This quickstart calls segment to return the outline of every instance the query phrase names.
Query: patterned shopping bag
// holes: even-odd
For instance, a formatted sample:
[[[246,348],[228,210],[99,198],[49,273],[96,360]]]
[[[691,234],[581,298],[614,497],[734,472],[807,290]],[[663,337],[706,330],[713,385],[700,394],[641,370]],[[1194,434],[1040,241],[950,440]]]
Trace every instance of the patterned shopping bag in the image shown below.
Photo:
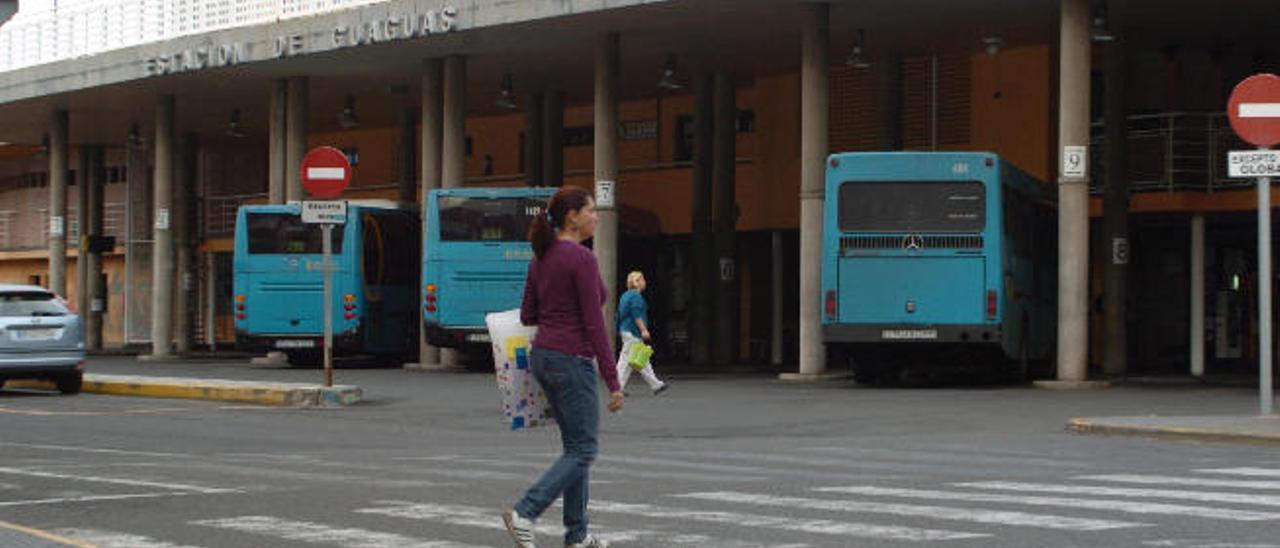
[[[512,431],[522,428],[549,425],[554,421],[551,407],[545,394],[530,369],[530,349],[537,328],[522,325],[519,318],[519,309],[485,315],[492,344],[496,378],[502,398],[502,407],[505,419]]]

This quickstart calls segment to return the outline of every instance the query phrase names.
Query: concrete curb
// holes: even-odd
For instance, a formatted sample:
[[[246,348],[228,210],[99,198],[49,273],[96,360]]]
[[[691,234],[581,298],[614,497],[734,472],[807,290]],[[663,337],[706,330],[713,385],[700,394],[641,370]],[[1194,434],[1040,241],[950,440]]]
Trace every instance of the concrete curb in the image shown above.
[[[139,397],[168,398],[221,401],[261,405],[307,407],[338,407],[352,405],[362,401],[362,389],[356,386],[344,385],[325,387],[315,384],[243,381],[123,375],[85,374],[82,391],[87,393]],[[12,381],[14,387],[54,388],[52,383],[36,381]]]
[[[1183,426],[1128,423],[1105,419],[1073,418],[1068,421],[1067,429],[1075,433],[1114,436],[1131,436],[1216,442],[1255,444],[1280,444],[1280,432],[1262,432],[1240,428]]]

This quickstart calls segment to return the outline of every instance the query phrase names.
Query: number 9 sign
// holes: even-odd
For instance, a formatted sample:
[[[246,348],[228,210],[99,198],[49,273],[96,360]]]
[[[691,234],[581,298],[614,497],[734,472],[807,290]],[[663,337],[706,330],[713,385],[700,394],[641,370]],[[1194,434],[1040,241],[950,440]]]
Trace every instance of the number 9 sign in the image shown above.
[[[1082,179],[1086,177],[1087,169],[1087,146],[1064,146],[1063,150],[1061,176],[1065,178],[1071,178]]]

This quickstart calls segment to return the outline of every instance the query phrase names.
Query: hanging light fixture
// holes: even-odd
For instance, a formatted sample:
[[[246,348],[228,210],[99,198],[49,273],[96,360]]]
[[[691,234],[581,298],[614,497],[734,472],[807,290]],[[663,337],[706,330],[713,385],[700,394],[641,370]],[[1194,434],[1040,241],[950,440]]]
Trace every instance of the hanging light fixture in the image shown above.
[[[347,130],[353,129],[358,127],[362,124],[355,110],[355,99],[353,95],[346,95],[344,107],[339,116],[338,124],[342,129]]]
[[[865,33],[864,29],[858,29],[857,32],[856,40],[848,57],[845,61],[846,65],[859,70],[869,68],[871,64],[864,56],[865,38]]]
[[[1093,9],[1093,15],[1091,27],[1091,38],[1093,42],[1104,43],[1115,41],[1115,36],[1110,30],[1107,15],[1107,5],[1105,0],[1099,0],[1094,2]]]
[[[138,124],[136,122],[131,124],[129,132],[127,136],[127,147],[134,150],[146,150],[146,138],[141,135]]]
[[[237,108],[231,110],[227,126],[225,130],[225,135],[235,138],[243,138],[246,134],[244,133],[240,123],[240,110]]]
[[[1005,45],[1003,38],[999,36],[992,35],[983,38],[982,41],[986,53],[993,56],[998,54]]]
[[[676,70],[676,59],[675,55],[668,55],[664,64],[661,77],[657,84],[657,88],[665,90],[675,90],[682,89],[684,86],[677,81],[675,76]]]
[[[518,106],[514,98],[512,79],[510,72],[506,72],[503,77],[500,89],[500,96],[495,100],[495,104],[500,107],[506,109],[516,109]]]

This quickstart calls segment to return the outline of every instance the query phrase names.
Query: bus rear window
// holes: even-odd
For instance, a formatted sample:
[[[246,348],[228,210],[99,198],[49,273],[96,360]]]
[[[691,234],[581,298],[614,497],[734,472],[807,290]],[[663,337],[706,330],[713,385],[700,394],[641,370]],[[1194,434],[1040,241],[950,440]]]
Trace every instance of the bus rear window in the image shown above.
[[[885,182],[857,181],[842,183],[839,192],[838,225],[842,232],[981,232],[985,225],[985,186],[979,181],[904,181]]]
[[[543,214],[547,198],[489,198],[454,196],[441,196],[439,200],[440,216],[440,240],[445,241],[496,241],[509,242],[526,241],[528,227],[534,216]]]
[[[323,254],[322,230],[318,224],[304,224],[298,215],[278,213],[249,213],[247,216],[248,254]],[[333,231],[333,254],[341,253],[343,241],[343,230],[341,226],[336,226]]]

